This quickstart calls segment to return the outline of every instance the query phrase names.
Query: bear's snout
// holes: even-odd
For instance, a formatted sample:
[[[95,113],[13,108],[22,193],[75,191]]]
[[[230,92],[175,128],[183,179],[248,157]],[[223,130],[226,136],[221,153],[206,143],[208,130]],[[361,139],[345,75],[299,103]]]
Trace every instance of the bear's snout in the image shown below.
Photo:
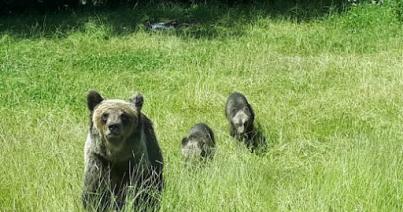
[[[108,126],[108,127],[110,134],[115,135],[119,135],[121,132],[122,127],[121,124],[111,124],[109,125]]]
[[[245,128],[244,124],[241,124],[237,126],[237,129],[238,133],[242,134],[243,132],[244,134]]]

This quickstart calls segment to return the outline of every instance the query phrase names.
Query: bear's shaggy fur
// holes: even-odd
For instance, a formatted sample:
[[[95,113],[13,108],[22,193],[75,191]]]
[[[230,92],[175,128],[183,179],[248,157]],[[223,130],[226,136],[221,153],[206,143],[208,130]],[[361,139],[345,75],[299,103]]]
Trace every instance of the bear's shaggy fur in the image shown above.
[[[215,151],[215,143],[214,134],[210,127],[203,123],[198,123],[191,128],[187,136],[183,138],[181,143],[182,145],[182,154],[187,160],[192,159],[202,159],[213,158]]]
[[[97,91],[90,91],[87,96],[88,108],[90,112],[90,126],[84,150],[85,167],[84,174],[84,184],[82,198],[84,206],[87,209],[102,211],[110,209],[111,205],[111,197],[114,197],[115,203],[114,208],[121,209],[125,201],[128,192],[134,192],[131,196],[135,197],[132,201],[134,207],[146,207],[152,210],[158,207],[158,197],[152,192],[161,193],[163,186],[163,158],[154,131],[151,120],[146,117],[141,111],[143,100],[142,96],[138,95],[129,101],[117,100],[105,100]]]

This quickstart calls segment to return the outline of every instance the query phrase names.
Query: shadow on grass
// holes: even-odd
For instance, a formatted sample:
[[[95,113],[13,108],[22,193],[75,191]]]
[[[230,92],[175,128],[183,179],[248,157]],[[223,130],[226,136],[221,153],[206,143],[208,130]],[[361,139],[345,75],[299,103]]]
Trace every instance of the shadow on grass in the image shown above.
[[[296,21],[308,21],[322,17],[336,10],[337,7],[323,4],[305,5],[300,6],[294,1],[282,1],[276,0],[268,4],[265,3],[247,4],[232,6],[220,3],[208,4],[195,4],[165,3],[141,5],[123,6],[114,9],[98,8],[80,8],[70,9],[41,11],[37,10],[10,11],[0,14],[0,36],[7,34],[16,38],[62,38],[67,36],[73,32],[84,32],[88,31],[88,23],[96,28],[104,28],[107,32],[105,38],[110,37],[127,35],[142,29],[146,29],[146,23],[150,23],[168,21],[175,21],[180,27],[173,29],[175,35],[186,38],[202,38],[209,39],[232,36],[240,36],[244,34],[247,26],[260,18],[289,19]]]
[[[254,153],[257,155],[262,156],[266,154],[268,152],[270,143],[262,129],[260,123],[258,123],[253,137],[252,136],[253,145],[250,149],[252,153]]]

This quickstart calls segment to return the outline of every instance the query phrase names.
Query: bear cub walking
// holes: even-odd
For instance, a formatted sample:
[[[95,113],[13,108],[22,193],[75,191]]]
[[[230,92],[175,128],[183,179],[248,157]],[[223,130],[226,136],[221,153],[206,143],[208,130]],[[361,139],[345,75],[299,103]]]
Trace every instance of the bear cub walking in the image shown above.
[[[84,176],[84,184],[82,196],[83,204],[86,209],[102,211],[110,209],[111,205],[111,198],[114,197],[116,203],[113,208],[122,209],[128,192],[134,192],[133,196],[135,199],[131,200],[135,208],[144,206],[151,209],[158,207],[158,197],[155,197],[155,192],[160,193],[163,187],[163,159],[160,148],[155,135],[151,120],[146,117],[141,111],[143,103],[143,96],[137,95],[128,101],[113,99],[104,99],[97,91],[90,91],[87,96],[87,102],[90,115],[90,122],[89,131],[85,145],[84,152],[85,165]],[[133,191],[127,188],[133,188]]]
[[[234,92],[228,97],[225,108],[225,113],[230,125],[230,135],[240,141],[245,143],[252,151],[257,147],[257,143],[255,138],[256,132],[254,125],[255,114],[251,106],[244,95],[238,92]]]
[[[192,159],[204,159],[213,158],[215,151],[215,143],[214,134],[210,127],[203,123],[198,123],[191,128],[187,136],[182,139],[182,154],[187,160]]]

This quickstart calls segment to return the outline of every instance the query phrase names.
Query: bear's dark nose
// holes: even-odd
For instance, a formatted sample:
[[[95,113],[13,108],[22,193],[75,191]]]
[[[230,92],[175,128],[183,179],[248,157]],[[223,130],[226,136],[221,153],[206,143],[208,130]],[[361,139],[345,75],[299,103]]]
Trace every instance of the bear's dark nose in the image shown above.
[[[120,128],[121,128],[119,124],[112,124],[108,126],[109,129],[112,134],[119,134],[120,132]]]

